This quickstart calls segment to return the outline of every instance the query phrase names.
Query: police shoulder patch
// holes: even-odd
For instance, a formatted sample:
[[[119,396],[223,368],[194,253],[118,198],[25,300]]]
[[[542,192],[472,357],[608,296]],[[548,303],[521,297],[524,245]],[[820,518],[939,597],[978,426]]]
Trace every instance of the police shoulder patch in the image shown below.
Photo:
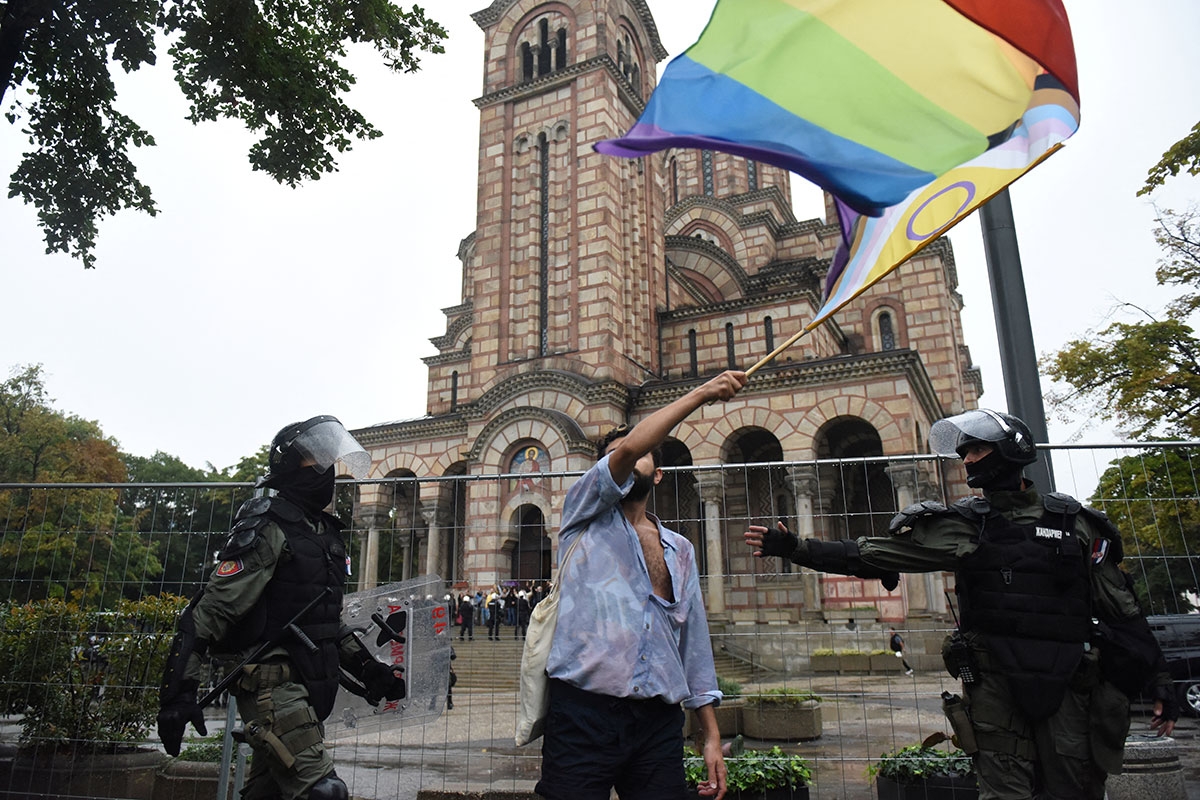
[[[218,566],[215,573],[219,577],[229,577],[238,574],[244,570],[244,562],[240,559],[223,560]]]
[[[241,520],[245,518],[261,516],[271,507],[271,498],[263,496],[249,499],[239,507],[234,519]]]

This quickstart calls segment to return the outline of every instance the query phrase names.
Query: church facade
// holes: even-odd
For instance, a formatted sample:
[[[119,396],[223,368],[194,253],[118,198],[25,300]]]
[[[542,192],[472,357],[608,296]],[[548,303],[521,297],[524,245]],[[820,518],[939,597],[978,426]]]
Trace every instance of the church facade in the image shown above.
[[[462,301],[445,311],[446,327],[429,358],[427,416],[353,431],[373,457],[373,478],[416,478],[417,482],[365,484],[357,501],[358,524],[375,536],[407,518],[405,572],[429,572],[471,588],[548,577],[566,479],[559,473],[583,471],[596,461],[593,441],[614,425],[633,424],[718,372],[752,365],[814,318],[839,233],[828,201],[825,219],[795,219],[789,172],[714,151],[676,150],[631,160],[600,156],[591,145],[627,131],[644,107],[666,53],[645,0],[497,0],[472,16],[486,36],[483,92],[479,99],[479,184],[476,228],[461,242]],[[953,253],[948,241],[940,239],[755,374],[733,402],[701,409],[677,428],[665,449],[666,465],[693,468],[671,473],[655,493],[654,508],[665,523],[689,536],[701,556],[710,615],[735,619],[757,608],[786,608],[800,616],[868,602],[892,618],[943,610],[939,587],[920,575],[889,595],[873,582],[782,573],[770,582],[754,581],[755,564],[740,539],[746,524],[786,519],[800,534],[837,538],[881,531],[896,508],[946,492],[945,478],[927,463],[895,457],[925,453],[928,427],[941,417],[976,406],[983,385],[963,339]],[[837,460],[891,456],[842,468]]]

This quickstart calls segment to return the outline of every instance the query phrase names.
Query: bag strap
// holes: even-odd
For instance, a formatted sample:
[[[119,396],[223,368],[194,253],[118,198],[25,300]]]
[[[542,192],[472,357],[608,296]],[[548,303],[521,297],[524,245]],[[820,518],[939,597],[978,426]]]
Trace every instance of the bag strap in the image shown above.
[[[551,588],[551,593],[558,592],[559,588],[563,581],[566,573],[565,568],[572,554],[584,535],[584,532],[581,532],[568,549],[562,560],[559,568],[558,577]]]

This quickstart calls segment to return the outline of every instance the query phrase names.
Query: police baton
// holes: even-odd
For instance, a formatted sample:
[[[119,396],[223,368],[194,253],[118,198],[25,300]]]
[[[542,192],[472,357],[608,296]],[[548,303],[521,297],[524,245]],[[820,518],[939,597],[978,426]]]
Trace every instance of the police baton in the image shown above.
[[[333,591],[327,585],[320,594],[315,597],[288,622],[281,629],[277,634],[259,646],[242,662],[232,670],[210,691],[198,701],[198,707],[204,708],[215,700],[230,687],[241,674],[245,667],[255,662],[271,649],[279,645],[287,633],[293,635],[311,652],[316,652],[319,648],[303,631],[298,625],[299,621]]]

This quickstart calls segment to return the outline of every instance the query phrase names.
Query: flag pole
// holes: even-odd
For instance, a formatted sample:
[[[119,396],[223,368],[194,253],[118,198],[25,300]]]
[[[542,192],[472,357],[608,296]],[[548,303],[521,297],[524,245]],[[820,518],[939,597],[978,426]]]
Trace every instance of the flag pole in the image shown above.
[[[979,210],[1001,362],[1001,369],[1009,412],[1026,422],[1036,443],[1048,443],[1048,433],[1035,348],[1009,192],[1007,188],[993,195]],[[1027,468],[1027,475],[1042,492],[1055,491],[1054,475],[1049,453],[1043,450],[1036,462]]]
[[[811,331],[806,328],[795,334],[782,344],[746,370],[746,378],[750,377],[761,368],[769,363]]]

